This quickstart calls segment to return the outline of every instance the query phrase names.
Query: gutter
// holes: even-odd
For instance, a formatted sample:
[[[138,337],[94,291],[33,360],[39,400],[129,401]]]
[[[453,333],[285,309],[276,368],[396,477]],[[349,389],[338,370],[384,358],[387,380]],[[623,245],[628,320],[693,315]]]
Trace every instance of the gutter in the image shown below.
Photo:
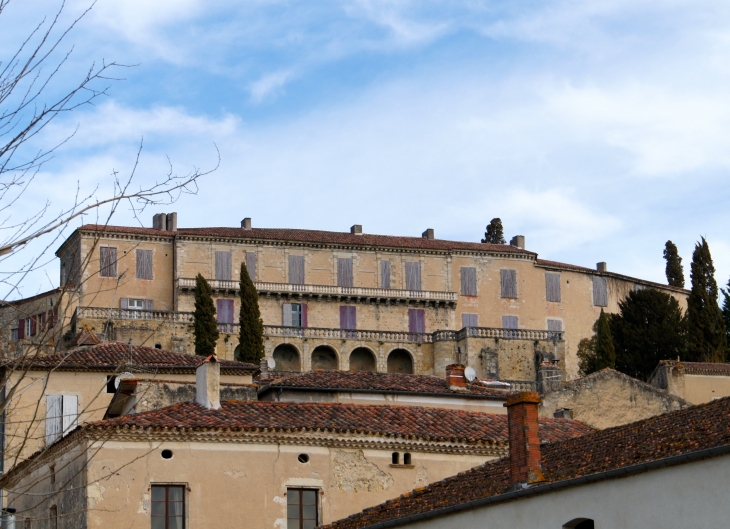
[[[639,464],[547,484],[497,495],[456,505],[404,517],[362,527],[362,529],[382,529],[404,525],[438,517],[452,513],[465,511],[494,504],[563,489],[569,487],[622,477],[647,471],[697,461],[703,459],[730,454],[730,445],[710,448]]]

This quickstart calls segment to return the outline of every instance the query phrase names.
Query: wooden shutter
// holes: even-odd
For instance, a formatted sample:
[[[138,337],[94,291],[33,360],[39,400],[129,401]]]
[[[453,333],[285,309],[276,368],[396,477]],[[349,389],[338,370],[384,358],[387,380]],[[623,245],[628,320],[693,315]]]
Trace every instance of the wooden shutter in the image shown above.
[[[478,327],[478,314],[470,314],[462,313],[462,328],[467,327]]]
[[[409,309],[408,313],[409,319],[409,332],[414,333],[425,333],[425,311],[422,309]]]
[[[547,330],[550,331],[557,332],[561,332],[562,330],[562,320],[548,319],[547,322]]]
[[[502,327],[506,329],[518,329],[518,317],[516,316],[502,316]]]
[[[62,397],[61,395],[46,395],[46,432],[45,439],[46,445],[50,445],[60,437],[62,432],[63,422]]]
[[[25,319],[19,319],[18,322],[18,338],[21,339],[25,338]]]
[[[233,317],[234,309],[234,301],[226,299],[217,299],[216,302],[217,318],[217,322],[223,324],[232,324],[234,321]]]
[[[421,262],[405,262],[406,280],[406,290],[415,291],[421,291]]]
[[[129,298],[122,297],[121,299],[120,297],[120,308],[125,310],[129,308]]]
[[[62,398],[62,435],[66,434],[78,425],[78,396],[64,395]]]
[[[283,304],[283,326],[291,327],[292,325],[292,308],[291,304]]]
[[[357,326],[356,321],[356,306],[340,306],[340,329],[354,330]]]
[[[504,270],[500,270],[501,282],[501,297],[508,298],[517,298],[517,274],[516,270],[506,270],[502,269]]]
[[[546,281],[546,300],[550,302],[561,302],[560,279],[560,273],[545,273]]]
[[[381,261],[380,265],[381,271],[381,288],[386,289],[391,289],[391,265],[390,261]]]
[[[246,252],[246,266],[250,277],[252,281],[256,281],[257,257],[256,252]]]
[[[153,311],[153,300],[149,299],[145,299],[144,302],[144,306],[146,311]]]
[[[290,255],[288,259],[289,265],[289,284],[304,284],[304,256],[300,256]]]
[[[476,275],[476,268],[472,267],[461,267],[460,271],[461,277],[461,294],[467,296],[477,296]]]
[[[337,258],[337,285],[343,287],[353,287],[353,262],[352,258]]]
[[[593,302],[595,306],[607,307],[608,301],[606,279],[602,277],[598,276],[593,276]]]
[[[152,250],[144,250],[138,249],[136,252],[136,277],[142,279],[153,279],[152,264]]]
[[[215,251],[215,280],[226,280],[230,281],[232,278],[232,255],[230,251]]]
[[[100,247],[100,275],[103,277],[116,277],[117,273],[117,249],[112,247]]]

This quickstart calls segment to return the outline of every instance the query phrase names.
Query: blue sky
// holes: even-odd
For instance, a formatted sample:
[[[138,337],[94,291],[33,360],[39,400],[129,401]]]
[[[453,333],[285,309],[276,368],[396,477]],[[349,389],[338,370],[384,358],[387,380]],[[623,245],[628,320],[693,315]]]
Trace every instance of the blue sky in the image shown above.
[[[35,191],[17,205],[17,214],[50,194],[57,208],[72,200],[75,187],[109,193],[111,170],[130,171],[141,137],[145,142],[139,178],[160,179],[169,156],[178,172],[214,166],[219,148],[221,168],[200,182],[200,192],[160,211],[178,211],[180,226],[236,226],[248,215],[257,227],[290,227],[345,231],[355,222],[367,232],[416,236],[433,227],[438,238],[479,241],[490,218],[502,217],[506,236],[525,234],[528,248],[546,258],[587,266],[606,260],[612,271],[664,282],[663,245],[670,238],[679,246],[688,282],[692,248],[701,235],[708,237],[721,285],[730,278],[730,186],[727,175],[730,164],[730,4],[698,0],[614,0],[534,2],[528,1],[344,1],[100,0],[65,42],[75,50],[57,82],[58,91],[96,60],[138,65],[123,72],[105,100],[57,120],[38,141],[53,142],[78,126],[77,134],[44,168]],[[0,49],[8,49],[59,2],[14,0],[0,19]],[[56,263],[45,273],[34,275],[22,292],[27,296],[56,282]],[[65,14],[71,18],[88,4],[72,0]],[[112,223],[135,223],[123,209]],[[142,220],[150,225],[154,210]]]

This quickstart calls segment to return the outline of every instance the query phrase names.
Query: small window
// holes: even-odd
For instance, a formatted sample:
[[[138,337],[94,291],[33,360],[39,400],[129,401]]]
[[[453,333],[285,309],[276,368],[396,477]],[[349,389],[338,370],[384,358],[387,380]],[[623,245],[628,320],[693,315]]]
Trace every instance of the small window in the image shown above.
[[[283,325],[289,327],[307,327],[306,318],[307,308],[306,304],[283,304]]]
[[[173,453],[171,450],[167,449],[163,450],[162,449],[161,456],[164,459],[172,459],[173,455]]]
[[[472,314],[462,313],[462,328],[469,327],[478,327],[478,314]]]
[[[392,455],[392,464],[396,465],[400,464],[400,454],[397,452],[393,452]]]
[[[18,327],[14,329],[11,329],[11,339],[13,342],[17,342],[19,339]]]
[[[128,308],[131,310],[144,310],[145,306],[144,301],[144,299],[134,299],[130,298]]]
[[[34,333],[34,328],[33,330],[34,325],[34,321],[32,317],[25,320],[24,319],[25,331],[25,336],[32,336]]]
[[[24,529],[32,529],[32,523],[30,518],[25,518],[24,521]]]
[[[100,277],[117,277],[117,248],[111,247],[100,247]]]
[[[56,505],[54,505],[50,507],[49,518],[50,529],[58,529],[58,509]]]
[[[287,529],[314,529],[318,524],[318,490],[312,489],[295,489],[291,488],[287,490]]]
[[[157,349],[162,349],[162,347],[161,343],[155,343],[154,348]]]
[[[502,269],[504,270],[500,270],[501,286],[501,297],[506,298],[518,298],[517,285],[517,270],[506,270]]]
[[[461,279],[461,294],[465,296],[477,296],[477,289],[476,268],[472,267],[461,267],[460,271]]]
[[[548,319],[547,322],[547,330],[553,332],[562,332],[562,320],[552,319]]]
[[[116,393],[117,385],[117,376],[113,375],[107,375],[106,392],[106,393],[110,393],[112,394]]]
[[[56,468],[55,464],[51,464],[53,465],[49,465],[50,483],[55,486],[56,480]]]
[[[518,329],[518,317],[516,316],[502,316],[502,327],[505,329]]]
[[[299,454],[298,459],[299,462],[303,464],[304,464],[308,463],[310,459],[308,454]]]
[[[151,488],[151,525],[152,529],[184,529],[184,487],[175,485],[153,485]]]
[[[411,465],[412,463],[412,458],[410,453],[405,453],[403,459],[403,464],[406,465]]]

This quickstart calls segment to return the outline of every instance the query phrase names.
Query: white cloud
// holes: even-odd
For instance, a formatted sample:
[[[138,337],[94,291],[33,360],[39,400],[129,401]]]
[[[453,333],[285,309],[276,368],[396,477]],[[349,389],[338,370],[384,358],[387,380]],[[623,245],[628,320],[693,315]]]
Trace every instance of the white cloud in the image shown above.
[[[290,70],[269,73],[262,76],[257,80],[251,83],[249,89],[253,102],[259,103],[267,99],[273,98],[282,93],[284,86],[294,78],[294,73]]]

